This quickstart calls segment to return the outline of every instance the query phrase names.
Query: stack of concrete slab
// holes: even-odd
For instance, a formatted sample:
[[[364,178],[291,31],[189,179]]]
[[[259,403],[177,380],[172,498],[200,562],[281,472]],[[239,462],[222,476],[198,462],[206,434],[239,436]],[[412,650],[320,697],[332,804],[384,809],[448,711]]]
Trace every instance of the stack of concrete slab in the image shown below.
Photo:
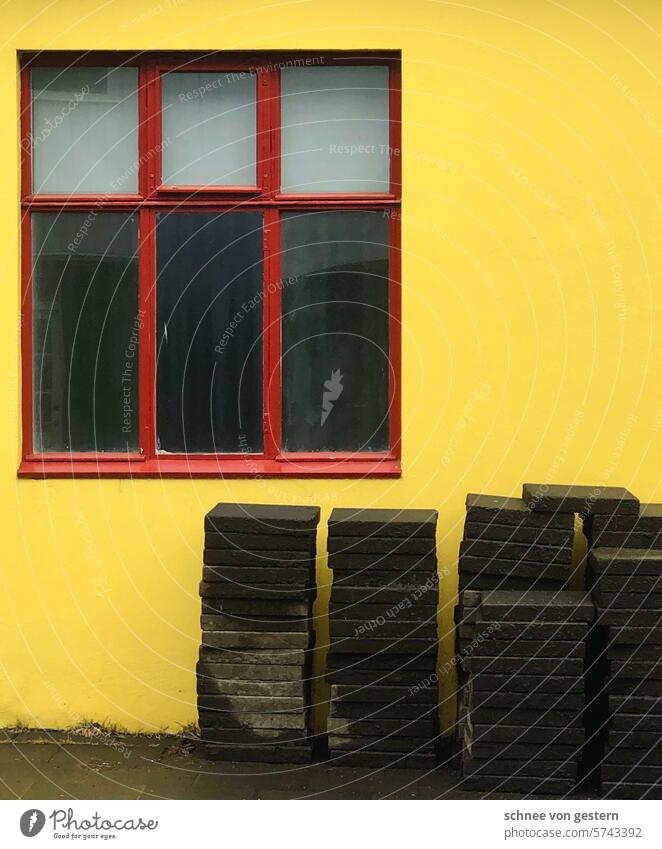
[[[316,531],[321,511],[316,507],[238,504],[219,504],[205,516],[205,541],[202,585],[202,642],[197,670],[198,707],[201,736],[207,755],[227,760],[304,763],[311,760],[312,740],[309,731],[311,652],[313,642],[312,609],[315,593]]]
[[[604,642],[604,673],[603,688],[606,732],[604,740],[605,748],[601,763],[602,786],[606,795],[618,798],[662,798],[662,550],[597,548],[590,551],[588,573]]]
[[[522,497],[533,512],[551,512],[572,511],[582,518],[590,549],[602,545],[626,542],[622,532],[627,533],[629,545],[636,538],[629,532],[659,530],[655,507],[650,505],[650,515],[642,521],[640,502],[632,493],[622,487],[604,486],[569,486],[538,484],[524,484]],[[605,666],[608,662],[606,649],[609,633],[601,624],[591,630],[587,644],[585,680],[586,708],[584,718],[587,740],[584,756],[585,781],[590,784],[599,776],[605,730],[608,713],[608,700],[605,688]],[[610,579],[602,588],[602,603],[611,603],[614,598],[609,596],[616,588]],[[619,599],[624,604],[630,603],[623,592]],[[590,568],[586,574],[590,585],[592,577]]]
[[[650,503],[640,505],[640,514],[614,513],[604,515],[590,514],[584,519],[583,528],[589,548],[605,548],[662,549],[662,504]]]
[[[474,624],[477,602],[481,591],[499,590],[563,589],[569,580],[572,558],[574,517],[571,512],[539,513],[531,511],[523,499],[488,495],[468,494],[466,501],[466,516],[459,558],[459,599],[455,612],[456,634],[455,648],[458,659],[458,705],[457,738],[460,742],[464,733],[463,723],[466,711],[462,691],[467,676],[465,660],[474,650]]]
[[[504,590],[561,589],[569,577],[572,555],[574,520],[572,512],[557,511],[552,513],[532,511],[522,499],[470,494],[467,496],[464,536],[460,549],[459,567],[460,577],[460,591],[499,589]]]
[[[477,608],[475,627],[482,640],[471,655],[469,679],[463,693],[467,709],[462,756],[463,788],[486,793],[506,793],[563,795],[572,791],[576,783],[584,740],[582,717],[584,702],[584,654],[589,625],[594,617],[593,604],[583,594],[565,591],[493,591],[484,593]]]
[[[331,686],[330,716],[328,723],[330,760],[334,765],[433,769],[436,763],[436,744],[438,736],[438,691],[436,669],[438,584],[435,539],[437,511],[431,510],[334,509],[329,520],[328,552],[333,576],[330,605],[330,641],[326,676]]]

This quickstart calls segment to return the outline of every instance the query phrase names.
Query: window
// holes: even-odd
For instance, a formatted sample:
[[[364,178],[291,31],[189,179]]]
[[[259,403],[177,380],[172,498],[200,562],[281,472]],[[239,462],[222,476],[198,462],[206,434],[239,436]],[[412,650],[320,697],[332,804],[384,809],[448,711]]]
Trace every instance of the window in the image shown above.
[[[395,54],[343,54],[80,55],[42,53],[24,56],[22,69],[23,411],[23,461],[18,474],[29,476],[396,476],[400,469],[400,140],[399,57]]]

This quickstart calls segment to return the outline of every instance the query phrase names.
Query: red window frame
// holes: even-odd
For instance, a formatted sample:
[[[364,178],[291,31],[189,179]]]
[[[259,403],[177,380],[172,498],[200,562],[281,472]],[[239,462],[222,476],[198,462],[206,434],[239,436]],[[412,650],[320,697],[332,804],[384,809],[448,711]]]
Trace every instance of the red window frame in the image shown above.
[[[401,286],[400,282],[401,128],[401,93],[400,54],[393,52],[351,54],[300,52],[295,53],[147,54],[50,52],[21,56],[21,281],[22,424],[23,454],[18,476],[38,478],[49,477],[129,478],[136,477],[398,477],[401,472]],[[160,455],[155,447],[155,313],[155,225],[157,212],[174,208],[187,211],[249,209],[264,213],[264,319],[263,370],[264,451],[260,454],[202,455]],[[283,210],[380,210],[389,216],[390,243],[389,416],[390,450],[386,452],[322,452],[294,453],[281,451],[280,290],[276,283],[281,279],[279,215]],[[138,303],[146,318],[139,332],[139,454],[86,453],[34,453],[33,448],[32,329],[32,257],[31,212],[86,211],[135,212],[139,221]],[[390,192],[381,194],[284,194],[280,192],[280,65],[378,64],[389,67],[389,96]],[[114,66],[138,67],[138,193],[110,195],[32,195],[30,68],[38,66]],[[161,73],[171,71],[255,72],[257,84],[257,186],[168,186],[161,183]]]

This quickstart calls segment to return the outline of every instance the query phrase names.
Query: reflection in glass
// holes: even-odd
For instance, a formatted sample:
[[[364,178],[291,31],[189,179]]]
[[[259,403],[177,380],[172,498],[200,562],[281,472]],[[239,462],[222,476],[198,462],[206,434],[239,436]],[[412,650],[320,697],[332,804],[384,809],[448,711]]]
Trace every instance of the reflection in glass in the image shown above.
[[[139,332],[143,319],[138,304],[137,218],[126,214],[83,212],[79,213],[37,213],[32,216],[33,246],[33,437],[35,452],[124,452],[138,450],[138,376]]]
[[[388,408],[389,386],[389,220],[382,212],[287,213],[282,220],[282,263],[284,283],[282,297],[282,392],[284,449],[290,451],[383,451],[389,449]]]
[[[257,453],[262,451],[262,398],[263,230],[261,213],[216,213],[175,212],[158,215],[157,228],[157,450],[171,453]]]

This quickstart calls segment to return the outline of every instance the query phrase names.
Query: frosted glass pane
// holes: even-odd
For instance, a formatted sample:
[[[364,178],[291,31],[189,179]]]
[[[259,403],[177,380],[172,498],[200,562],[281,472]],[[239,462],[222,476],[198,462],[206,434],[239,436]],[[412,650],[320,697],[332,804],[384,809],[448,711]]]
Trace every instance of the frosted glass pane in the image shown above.
[[[200,73],[179,72],[162,74],[163,140],[163,184],[168,185],[256,185],[256,86],[255,75],[246,72]]]
[[[36,68],[31,71],[32,101],[33,192],[38,193],[136,193],[138,188],[138,145],[137,68],[82,68]]]
[[[281,181],[282,191],[295,193],[368,192],[389,192],[389,112],[388,67],[345,67],[295,68],[282,70],[282,142]]]

